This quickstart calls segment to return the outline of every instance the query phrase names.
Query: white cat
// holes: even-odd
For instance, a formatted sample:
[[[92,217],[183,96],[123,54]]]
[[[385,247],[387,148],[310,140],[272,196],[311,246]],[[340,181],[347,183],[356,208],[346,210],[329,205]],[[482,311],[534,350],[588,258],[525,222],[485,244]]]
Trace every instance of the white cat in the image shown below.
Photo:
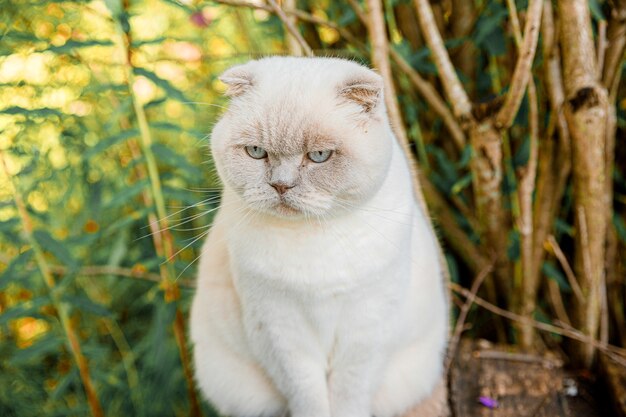
[[[384,104],[381,78],[370,70],[350,61],[326,58],[291,58],[271,57],[234,67],[221,76],[233,101],[212,132],[212,151],[224,187],[222,205],[201,254],[197,291],[191,310],[191,328],[197,380],[204,395],[222,414],[239,417],[280,416],[290,412],[291,417],[386,417],[401,415],[432,394],[441,380],[448,316],[437,240],[414,198],[408,164],[391,131]],[[440,415],[445,406],[445,388],[439,387],[437,404],[427,416]]]

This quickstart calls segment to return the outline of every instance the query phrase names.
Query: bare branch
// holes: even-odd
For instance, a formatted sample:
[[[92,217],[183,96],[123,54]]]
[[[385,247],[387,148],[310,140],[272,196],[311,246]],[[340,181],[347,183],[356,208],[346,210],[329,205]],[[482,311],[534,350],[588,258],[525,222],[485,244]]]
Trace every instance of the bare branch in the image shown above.
[[[386,32],[385,22],[383,14],[381,0],[368,0],[368,9],[369,23],[368,28],[372,46],[371,49],[372,61],[374,65],[378,70],[383,79],[385,92],[385,101],[390,120],[396,134],[400,140],[404,148],[408,142],[408,138],[405,131],[400,109],[396,99],[396,94],[388,55],[389,53],[389,47]]]
[[[418,92],[430,106],[435,113],[439,115],[450,133],[458,149],[461,150],[464,148],[467,141],[463,131],[445,103],[436,90],[432,85],[421,77],[401,55],[392,48],[389,51],[391,57],[398,66],[408,77]]]
[[[476,277],[473,282],[470,291],[470,295],[466,299],[465,303],[462,306],[452,335],[448,344],[447,357],[444,366],[444,375],[448,375],[450,368],[456,354],[456,351],[461,334],[463,330],[468,313],[484,280],[492,270],[494,265],[493,261],[485,267],[483,269]]]
[[[298,30],[293,23],[281,8],[276,4],[275,0],[267,0],[270,6],[273,11],[280,19],[283,23],[290,34],[295,38],[302,49],[306,55],[306,56],[313,57],[314,55],[312,50],[301,35]]]
[[[510,89],[506,95],[504,103],[502,107],[496,116],[495,121],[496,128],[508,128],[512,123],[522,101],[528,82],[532,75],[531,69],[535,54],[540,30],[541,16],[543,5],[543,0],[531,0],[529,4],[524,31],[524,38],[520,48],[519,55],[512,78]],[[515,13],[515,5],[513,4],[510,8],[511,14]],[[506,2],[511,6],[511,0]]]
[[[572,139],[574,173],[575,223],[577,231],[575,245],[575,269],[584,297],[582,304],[575,299],[574,324],[590,337],[595,338],[599,328],[601,287],[604,281],[604,267],[606,234],[608,221],[606,168],[607,131],[609,119],[608,91],[599,84],[597,77],[596,53],[594,44],[589,6],[587,0],[559,0],[560,34],[566,96],[565,114]],[[589,368],[594,358],[594,345],[585,344],[576,347],[575,359]]]
[[[547,242],[550,246],[553,252],[560,263],[564,271],[566,276],[575,296],[578,300],[582,302],[583,298],[583,294],[581,288],[575,275],[565,255],[553,235],[551,235],[547,238]]]
[[[454,291],[462,295],[466,298],[473,297],[474,303],[497,315],[508,319],[517,322],[530,325],[540,330],[558,334],[578,341],[591,346],[604,352],[609,356],[619,362],[621,365],[626,367],[626,349],[603,343],[582,333],[576,329],[537,321],[514,313],[501,308],[489,302],[478,296],[472,295],[471,291],[454,282],[447,285]]]
[[[303,56],[303,49],[298,40],[290,32],[287,37],[287,44],[291,55],[296,56]],[[290,9],[295,9],[296,1],[294,0],[284,0],[284,4],[285,8]],[[293,15],[289,15],[288,19],[293,26],[296,27],[296,19]]]
[[[602,74],[602,83],[607,88],[611,88],[615,82],[619,82],[619,75],[624,56],[624,52],[626,49],[626,0],[615,0],[609,3],[611,6],[611,14],[608,25],[606,38],[607,42],[607,46],[604,58],[604,64]]]
[[[441,117],[444,124],[449,130],[458,149],[463,149],[466,142],[465,134],[441,97],[434,87],[420,76],[402,56],[390,45],[388,49],[391,57],[401,70],[407,75],[414,86],[435,112]],[[354,0],[348,0],[351,6],[362,23],[367,27],[370,25],[365,14],[358,3]]]
[[[459,79],[452,64],[440,33],[437,27],[431,6],[427,0],[414,0],[421,29],[427,43],[431,51],[432,58],[437,68],[447,97],[453,108],[453,113],[460,121],[462,125],[472,120],[471,110],[472,106],[468,96]]]

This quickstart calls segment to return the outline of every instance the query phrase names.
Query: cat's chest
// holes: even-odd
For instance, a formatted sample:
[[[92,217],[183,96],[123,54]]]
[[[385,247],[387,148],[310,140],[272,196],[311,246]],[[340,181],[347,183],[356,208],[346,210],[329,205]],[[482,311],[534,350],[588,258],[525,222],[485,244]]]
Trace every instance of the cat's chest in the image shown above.
[[[403,259],[408,259],[407,252],[410,248],[411,227],[400,227],[396,224],[383,224],[373,225],[354,221],[300,229],[273,229],[266,227],[252,228],[229,239],[229,249],[236,279],[243,282],[251,281],[253,285],[268,285],[303,291],[321,291],[325,293],[340,293],[370,282],[388,278],[392,280],[394,275],[404,273]]]

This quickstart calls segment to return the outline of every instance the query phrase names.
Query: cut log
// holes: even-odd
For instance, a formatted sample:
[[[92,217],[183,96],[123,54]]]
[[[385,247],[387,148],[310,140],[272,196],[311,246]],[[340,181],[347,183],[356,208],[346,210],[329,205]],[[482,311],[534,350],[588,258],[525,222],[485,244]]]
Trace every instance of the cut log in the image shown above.
[[[542,355],[524,353],[517,348],[509,346],[495,346],[485,341],[477,341],[463,340],[450,373],[450,399],[453,417],[532,417],[553,417],[557,416],[570,417],[596,417],[613,415],[608,411],[602,411],[605,406],[598,398],[592,381],[563,368],[563,362],[554,354],[549,353]]]

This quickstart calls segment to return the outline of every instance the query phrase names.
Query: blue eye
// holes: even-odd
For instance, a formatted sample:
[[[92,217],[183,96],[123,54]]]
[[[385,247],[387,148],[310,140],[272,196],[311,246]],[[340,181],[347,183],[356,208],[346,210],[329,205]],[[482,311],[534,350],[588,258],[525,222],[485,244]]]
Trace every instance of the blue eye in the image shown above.
[[[248,155],[253,158],[256,159],[262,159],[266,158],[268,154],[267,153],[263,148],[256,146],[246,146],[245,149]]]
[[[323,151],[313,151],[308,153],[307,155],[310,160],[316,163],[322,163],[328,160],[332,154],[332,150],[327,150]]]

